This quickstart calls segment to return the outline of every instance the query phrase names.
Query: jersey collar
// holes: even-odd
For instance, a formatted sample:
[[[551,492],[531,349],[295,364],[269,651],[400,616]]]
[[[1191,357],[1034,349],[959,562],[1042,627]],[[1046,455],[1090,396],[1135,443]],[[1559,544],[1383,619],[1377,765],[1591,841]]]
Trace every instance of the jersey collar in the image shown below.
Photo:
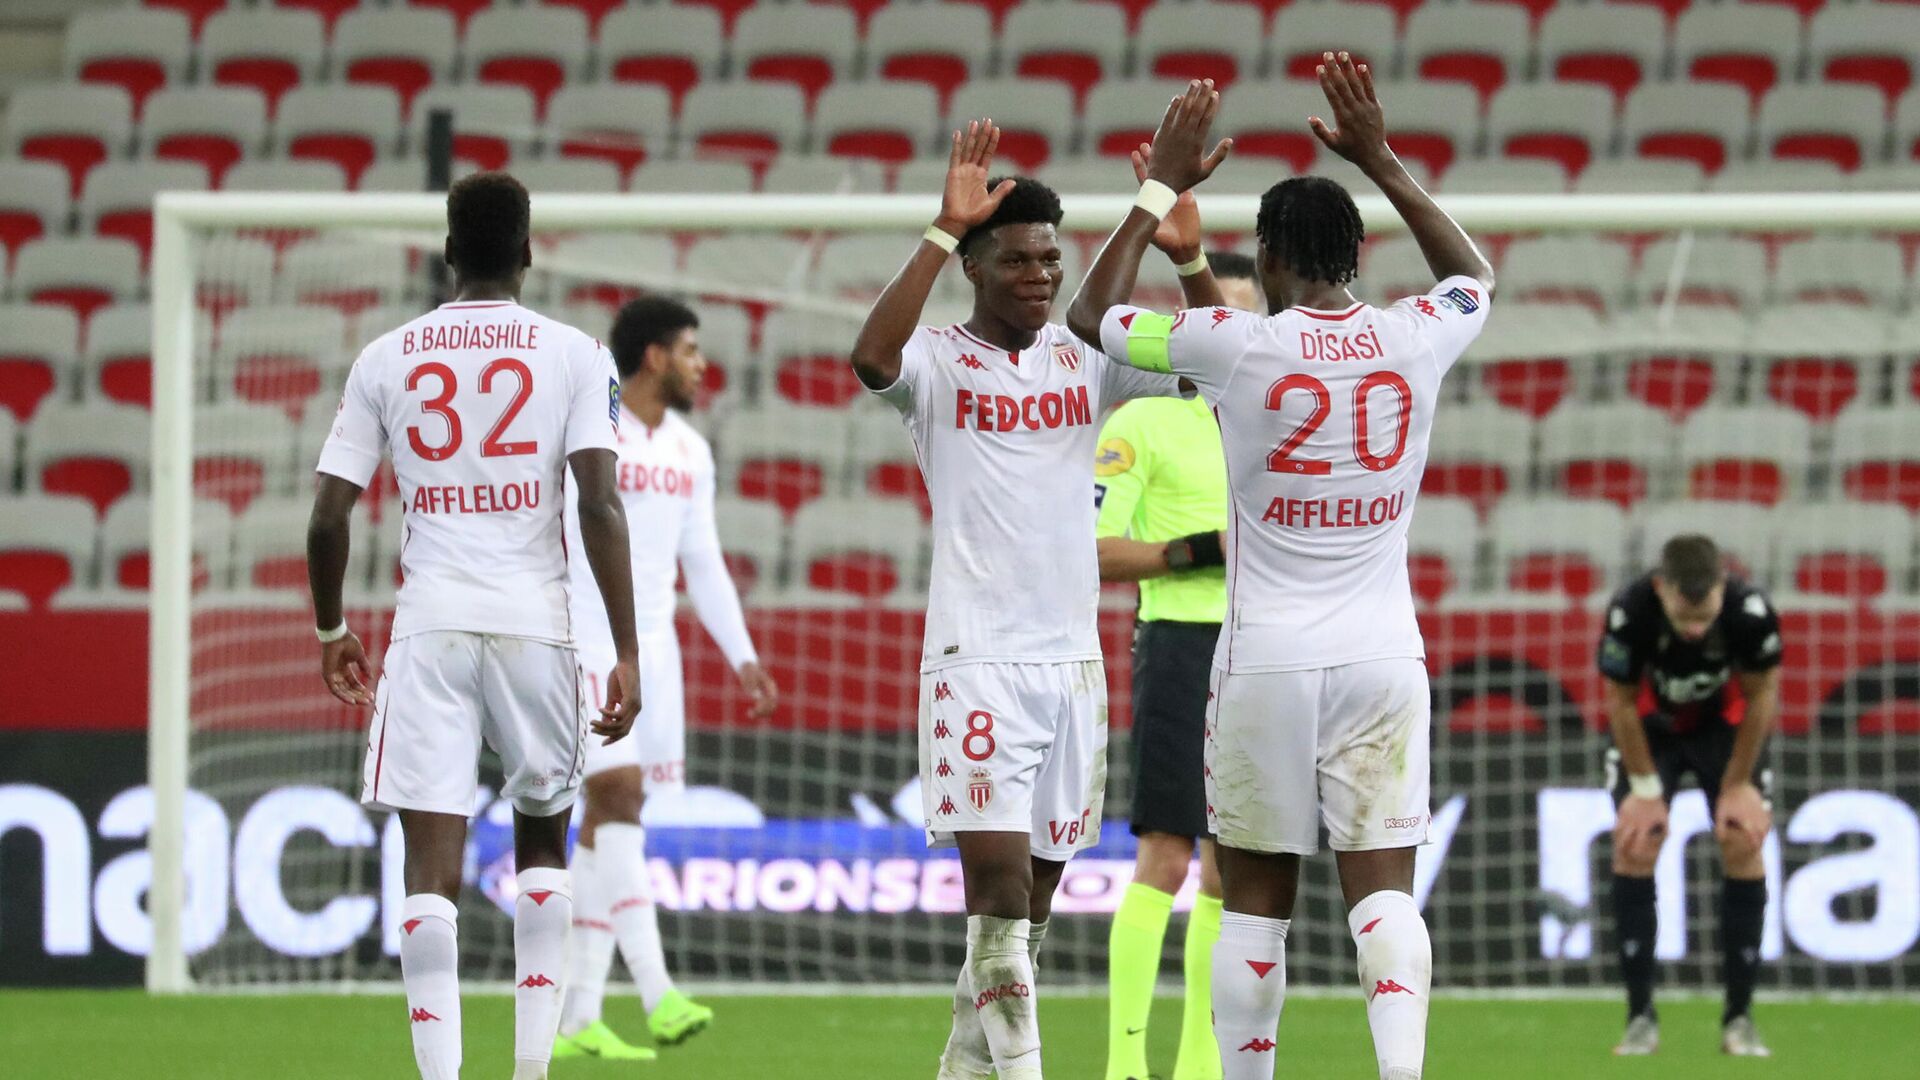
[[[1020,353],[1016,350],[1009,350],[985,342],[970,333],[962,324],[957,323],[953,325],[953,329],[964,337],[986,349],[1006,355],[1014,366],[1018,367],[1020,363]],[[1035,348],[1042,342],[1036,337]]]
[[[1323,309],[1315,309],[1297,306],[1289,309],[1312,318],[1324,321],[1344,321],[1353,317],[1368,305],[1363,302],[1352,305],[1349,309],[1336,311]]]

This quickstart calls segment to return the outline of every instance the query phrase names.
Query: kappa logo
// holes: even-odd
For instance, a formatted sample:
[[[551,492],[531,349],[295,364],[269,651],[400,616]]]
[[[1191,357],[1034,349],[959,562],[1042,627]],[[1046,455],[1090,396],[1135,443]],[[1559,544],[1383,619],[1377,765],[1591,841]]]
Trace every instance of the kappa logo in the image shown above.
[[[1397,993],[1415,996],[1413,991],[1403,986],[1393,979],[1377,980],[1369,998],[1385,994]]]
[[[985,370],[985,366],[975,354],[964,353],[957,356],[956,361],[962,366],[971,370],[981,371]]]
[[[936,684],[934,695],[934,701],[947,701],[954,700],[954,696],[947,682],[941,681]]]
[[[1256,1037],[1250,1040],[1239,1048],[1240,1052],[1268,1053],[1275,1049],[1277,1044],[1274,1040]]]
[[[1440,318],[1432,301],[1424,297],[1416,299],[1415,306],[1418,311],[1427,316],[1438,320]]]
[[[954,773],[954,771],[946,758],[942,757],[939,761],[935,771],[936,777],[951,777]]]
[[[936,721],[933,734],[935,738],[940,739],[951,738],[951,730],[943,719]]]
[[[1060,365],[1069,372],[1077,372],[1081,365],[1081,359],[1078,347],[1070,344],[1058,344],[1052,347],[1053,356]]]
[[[1232,313],[1229,309],[1217,307],[1212,309],[1211,314],[1211,318],[1210,329],[1216,329],[1220,325],[1232,317]]]
[[[556,985],[551,979],[542,973],[536,973],[529,976],[517,984],[518,988],[537,988],[552,987]]]
[[[941,816],[950,816],[957,813],[957,807],[950,796],[943,796],[938,808],[937,813]]]
[[[968,799],[977,811],[984,811],[993,798],[993,785],[990,772],[983,768],[977,768],[971,771],[968,787]]]
[[[438,1022],[440,1018],[421,1006],[410,1009],[410,1019],[411,1023],[432,1022]]]

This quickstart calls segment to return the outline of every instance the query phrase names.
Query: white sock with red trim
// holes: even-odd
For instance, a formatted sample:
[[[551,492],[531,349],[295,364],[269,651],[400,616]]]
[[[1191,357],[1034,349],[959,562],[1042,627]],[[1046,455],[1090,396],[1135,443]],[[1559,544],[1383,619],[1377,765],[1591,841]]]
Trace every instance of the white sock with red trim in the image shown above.
[[[573,890],[573,915],[565,982],[566,988],[561,1027],[561,1034],[573,1035],[600,1019],[615,945],[615,940],[604,894],[597,881],[597,862],[593,848],[577,846],[570,867]]]
[[[1285,999],[1286,977],[1285,944],[1291,921],[1225,911],[1221,915],[1220,934],[1214,946],[1212,982],[1214,1030],[1223,1061],[1223,1080],[1271,1080],[1274,1074],[1276,1035]]]
[[[598,879],[623,958],[637,985],[645,1007],[650,1013],[674,986],[666,964],[646,860],[644,828],[636,823],[603,824],[596,829],[596,854]]]
[[[1031,923],[1026,919],[1013,920],[987,916],[968,917],[968,971],[974,993],[973,1007],[984,1031],[994,1066],[1001,1080],[1039,1080],[1041,1076],[1041,1041],[1038,1027],[1032,956],[1029,951]]]
[[[462,1062],[461,1009],[458,980],[457,909],[453,902],[437,894],[413,894],[403,900],[400,957],[416,1062],[423,1080],[457,1080]]]
[[[517,878],[518,892],[514,919],[515,971],[515,1075],[518,1080],[538,1080],[545,1077],[560,1019],[568,937],[573,910],[569,872],[561,868],[536,867],[519,871]]]
[[[974,996],[968,965],[963,964],[956,983],[950,1037],[941,1059],[941,1068],[935,1080],[992,1080],[993,1066],[990,1048],[977,1011],[973,1006]],[[1027,948],[1037,981],[1037,959],[1051,920],[1030,925]]]
[[[1368,1017],[1382,1080],[1419,1080],[1423,1067],[1432,973],[1431,945],[1427,928],[1415,899],[1403,892],[1383,890],[1363,898],[1349,913],[1349,925],[1356,944],[1360,982],[1367,999]]]

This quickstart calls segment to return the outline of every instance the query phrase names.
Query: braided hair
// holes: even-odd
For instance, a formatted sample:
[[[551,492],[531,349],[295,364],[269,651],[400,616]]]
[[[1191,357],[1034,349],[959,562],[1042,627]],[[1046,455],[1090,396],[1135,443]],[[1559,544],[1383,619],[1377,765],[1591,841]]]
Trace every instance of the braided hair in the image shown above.
[[[1341,185],[1326,177],[1302,176],[1285,180],[1271,187],[1262,197],[1256,228],[1263,247],[1289,269],[1309,280],[1344,285],[1356,277],[1359,248],[1366,234],[1356,204]]]

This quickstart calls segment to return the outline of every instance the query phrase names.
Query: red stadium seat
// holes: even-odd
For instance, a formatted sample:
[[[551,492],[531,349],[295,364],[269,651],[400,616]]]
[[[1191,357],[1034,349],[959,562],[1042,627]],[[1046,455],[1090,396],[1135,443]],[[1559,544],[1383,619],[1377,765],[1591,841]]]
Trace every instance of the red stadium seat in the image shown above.
[[[938,126],[940,113],[938,93],[930,86],[916,82],[893,84],[867,82],[829,88],[817,102],[814,121],[815,143],[834,156],[866,158],[889,164],[899,164],[918,156],[926,146],[926,133]]]
[[[1463,82],[1473,87],[1484,102],[1524,68],[1531,30],[1526,12],[1505,4],[1470,3],[1450,5],[1429,5],[1413,13],[1407,20],[1404,44],[1408,72],[1428,80]]]
[[[190,21],[192,33],[197,37],[208,19],[228,8],[232,0],[143,0],[143,6],[150,9],[175,12],[185,15]]]
[[[272,6],[292,10],[304,10],[319,16],[330,34],[340,17],[359,8],[366,0],[270,0]]]
[[[1061,8],[1054,4],[1028,2],[1008,16],[1002,36],[1006,53],[1005,63],[1022,79],[1065,82],[1074,92],[1076,100],[1083,103],[1101,79],[1117,76],[1121,71],[1126,43],[1125,14],[1115,6],[1095,4],[1082,5],[1073,11],[1071,19],[1060,19]]]
[[[537,114],[544,116],[548,101],[572,77],[579,75],[585,68],[588,54],[588,23],[584,13],[562,8],[541,7],[512,9],[498,8],[476,15],[467,25],[464,40],[465,59],[477,82],[521,86],[534,95]]]
[[[1709,174],[1717,173],[1730,158],[1740,152],[1748,131],[1747,98],[1738,88],[1707,83],[1687,84],[1647,84],[1631,93],[1621,119],[1626,152],[1645,158],[1674,158],[1697,163]]]
[[[1643,81],[1658,76],[1667,34],[1661,13],[1650,7],[1618,3],[1558,5],[1540,22],[1539,41],[1542,74],[1560,82],[1586,82],[1605,86],[1620,103]]]
[[[1159,78],[1212,79],[1223,92],[1239,80],[1256,75],[1262,47],[1264,16],[1248,5],[1217,0],[1200,0],[1196,3],[1160,5],[1144,14],[1134,38],[1141,72]]]
[[[1775,505],[1800,486],[1811,458],[1812,423],[1804,414],[1778,406],[1709,406],[1696,411],[1682,430],[1680,447],[1688,497]]]
[[[1668,468],[1672,457],[1672,425],[1669,416],[1638,402],[1589,405],[1557,411],[1539,424],[1541,465],[1554,481],[1554,489],[1572,498],[1607,500],[1626,510],[1647,497],[1653,477]]]
[[[868,57],[875,74],[884,79],[926,82],[938,91],[942,108],[968,79],[986,70],[993,42],[990,14],[980,7],[951,3],[932,5],[894,5],[879,11],[867,26]]]
[[[66,75],[84,82],[118,86],[129,93],[137,114],[153,91],[185,76],[191,55],[191,26],[185,14],[153,9],[128,8],[115,10],[81,11],[68,26],[66,41]]]
[[[742,14],[756,5],[760,0],[679,0],[687,6],[709,9],[719,16],[723,23],[724,32],[730,37],[734,32],[736,25]]]
[[[1521,84],[1502,90],[1490,105],[1487,124],[1489,148],[1509,157],[1545,159],[1560,164],[1569,176],[1578,177],[1597,151],[1603,153],[1612,139],[1613,99],[1603,88],[1574,84]]]
[[[495,0],[404,0],[408,5],[414,7],[445,12],[454,18],[461,32],[464,33],[471,19],[495,6]]]
[[[325,49],[325,31],[320,17],[305,11],[243,9],[224,12],[209,19],[201,35],[202,65],[208,81],[222,86],[249,86],[264,94],[270,115],[282,95],[318,71]]]
[[[146,409],[151,407],[151,312],[146,304],[129,303],[113,305],[98,312],[88,324],[83,365],[94,385],[88,387],[87,396]],[[211,335],[211,326],[202,326],[201,330]]]
[[[1410,579],[1417,604],[1427,609],[1436,606],[1450,594],[1471,585],[1476,575],[1475,565],[1480,541],[1480,525],[1476,506],[1464,499],[1435,496],[1421,499],[1420,511],[1408,533],[1408,566]]]
[[[676,5],[658,5],[649,7],[623,9],[608,16],[601,30],[599,42],[600,67],[605,78],[624,83],[641,83],[661,86],[670,92],[675,110],[680,109],[686,95],[720,64],[723,49],[722,16],[711,8]]]
[[[68,175],[70,195],[78,196],[88,172],[104,161],[123,152],[132,134],[132,102],[125,90],[115,86],[75,84],[30,84],[15,91],[8,100],[7,141],[17,158],[33,161],[44,161],[62,167]]]
[[[102,512],[147,478],[151,451],[149,417],[144,410],[115,406],[51,404],[43,407],[28,429],[24,459],[27,482],[45,493],[80,497]]]
[[[1895,406],[1850,409],[1835,419],[1833,457],[1846,497],[1864,502],[1894,503],[1911,512],[1920,512],[1920,428],[1911,423],[1911,416]]]
[[[745,12],[734,27],[732,44],[735,66],[750,80],[790,83],[800,88],[809,104],[840,74],[851,67],[859,39],[855,16],[848,10],[811,5],[762,5]]]
[[[1794,12],[1778,6],[1746,4],[1695,6],[1676,21],[1674,35],[1676,75],[1696,81],[1726,82],[1742,88],[1756,104],[1780,79],[1790,75],[1800,47],[1800,19]]]
[[[44,610],[51,598],[71,583],[83,584],[90,574],[95,535],[93,510],[78,500],[39,494],[15,497],[0,497],[0,588],[27,596],[31,610]]]
[[[451,78],[456,50],[456,29],[453,17],[447,12],[414,8],[361,8],[340,18],[333,35],[333,62],[337,77],[354,84],[384,87],[398,94],[403,114],[408,113],[416,96],[437,80]]]
[[[1716,393],[1720,370],[1710,359],[1684,356],[1651,356],[1630,361],[1627,372],[1627,387],[1630,395],[1641,402],[1681,419],[1704,405]]]

